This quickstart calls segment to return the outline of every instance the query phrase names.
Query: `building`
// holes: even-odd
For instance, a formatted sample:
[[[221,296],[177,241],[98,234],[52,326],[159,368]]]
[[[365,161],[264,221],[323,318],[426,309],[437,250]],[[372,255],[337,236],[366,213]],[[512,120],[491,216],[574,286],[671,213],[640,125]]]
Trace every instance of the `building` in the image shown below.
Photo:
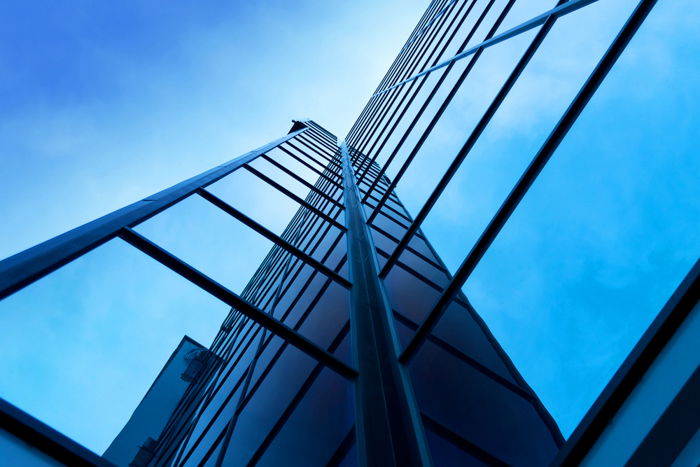
[[[343,142],[313,120],[295,121],[288,135],[139,202],[1,262],[0,297],[5,297],[116,236],[232,307],[199,367],[187,372],[189,381],[162,389],[179,402],[164,409],[156,428],[129,422],[115,444],[129,435],[123,450],[134,454],[131,465],[549,465],[698,464],[698,398],[697,307],[699,266],[695,265],[568,441],[505,353],[461,289],[653,7],[654,1],[640,1],[454,273],[450,274],[420,227],[557,21],[596,2],[580,0],[565,2],[503,30],[515,2],[433,1]],[[132,228],[190,196],[201,197],[275,244],[242,293],[237,295]],[[482,55],[490,48],[538,28],[476,124],[421,209],[411,216],[394,190]],[[7,404],[2,405],[3,444],[40,465],[103,463],[107,462]],[[245,170],[301,206],[283,233],[279,236],[206,188],[237,170]],[[309,191],[305,198],[258,166],[256,161]],[[147,395],[131,419],[151,409]],[[387,175],[387,166],[398,167],[392,180]],[[104,457],[123,463],[108,451]]]

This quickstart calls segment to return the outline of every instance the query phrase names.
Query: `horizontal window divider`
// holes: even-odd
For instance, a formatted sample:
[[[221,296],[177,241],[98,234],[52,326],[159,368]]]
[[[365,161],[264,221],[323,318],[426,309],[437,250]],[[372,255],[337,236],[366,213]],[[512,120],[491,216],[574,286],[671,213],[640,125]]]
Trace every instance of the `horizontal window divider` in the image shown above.
[[[137,225],[193,194],[197,189],[205,187],[232,173],[249,162],[290,140],[307,130],[303,128],[236,158],[125,207],[83,225],[10,257],[0,261],[0,300],[18,291],[55,270],[116,237],[123,228]]]
[[[495,214],[455,273],[452,279],[399,358],[402,363],[407,362],[415,353],[443,314],[452,297],[461,289],[512,214],[515,210],[579,116],[656,3],[656,0],[641,0],[623,27],[613,41],[536,154]]]
[[[296,256],[307,264],[324,274],[346,288],[350,288],[352,285],[349,281],[290,243],[221,199],[205,189],[199,189],[197,192],[200,196],[223,211],[235,218],[244,224],[280,247]]]
[[[296,140],[305,140],[307,136],[309,140],[313,142],[321,148],[330,152],[331,153],[335,153],[340,148],[336,145],[331,145],[329,142],[321,140],[318,136],[310,132],[304,133],[304,138],[300,137]]]
[[[293,193],[289,190],[273,180],[269,177],[249,165],[245,165],[244,168],[276,189],[325,220],[333,225],[342,231],[346,231],[346,227],[322,211],[312,205],[305,200]]]
[[[503,466],[504,467],[508,466],[509,464],[501,460],[493,454],[480,447],[480,446],[464,438],[421,411],[421,417],[426,428],[431,429],[441,437],[449,441],[460,449],[481,460],[487,465],[495,467]]]
[[[288,150],[282,146],[278,148],[300,163],[317,174],[320,177],[326,180],[332,184],[337,187],[342,187],[338,180],[335,180],[328,175],[324,173],[318,168],[314,167],[304,160],[297,155]],[[339,177],[336,173],[335,176]]]
[[[544,24],[521,57],[493,100],[467,138],[465,142],[444,173],[412,222],[391,256],[380,273],[385,275],[392,266],[415,233],[420,227],[470,152],[520,76],[554,25],[557,17],[553,16],[546,20]]]
[[[383,94],[410,82],[420,77],[442,68],[454,62],[462,59],[474,54],[477,50],[487,48],[528,31],[543,24],[550,16],[561,17],[573,12],[599,0],[571,0],[559,6],[545,12],[527,21],[500,34],[482,42],[438,64],[412,76],[373,95],[372,97],[377,97]]]
[[[524,388],[500,375],[495,371],[436,335],[432,333],[427,338],[437,346],[454,357],[458,359],[463,363],[468,365],[488,378],[508,389],[515,394],[528,402],[534,401],[534,395]],[[394,318],[409,328],[414,331],[418,328],[418,325],[412,320],[398,312],[394,311]]]
[[[327,200],[341,209],[345,209],[344,205],[337,200],[332,198],[328,194],[312,184],[272,158],[265,154],[261,157],[302,184],[323,198]]]
[[[317,159],[309,154],[305,150],[300,148],[295,145],[290,141],[286,143],[291,147],[296,150],[304,156],[314,161],[320,165],[324,168],[334,167],[339,170],[342,170],[341,167],[337,161],[324,157],[319,154],[320,158],[327,162],[327,164],[323,164]],[[311,149],[302,139],[297,141],[304,144]]]
[[[357,371],[331,354],[327,351],[299,333],[240,297],[236,294],[131,229],[127,227],[119,231],[119,237],[155,260],[172,270],[210,294],[237,310],[253,321],[286,341],[311,357],[327,366],[346,378],[353,379],[357,376]]]
[[[395,175],[387,191],[382,197],[378,206],[368,218],[369,222],[373,221],[388,196],[395,188],[412,163],[454,97],[485,50],[479,47],[475,52],[467,65],[458,78],[422,133],[418,140],[404,160]],[[449,74],[454,63],[450,63],[414,117],[404,136],[405,137],[427,108],[430,102]],[[486,36],[487,40],[493,37],[515,3],[515,0],[509,0],[490,28]],[[477,30],[478,26],[485,18],[493,4],[493,0],[487,4],[468,36],[470,39]],[[388,170],[389,159],[383,166],[384,171]],[[399,149],[398,145],[392,152],[392,157]]]

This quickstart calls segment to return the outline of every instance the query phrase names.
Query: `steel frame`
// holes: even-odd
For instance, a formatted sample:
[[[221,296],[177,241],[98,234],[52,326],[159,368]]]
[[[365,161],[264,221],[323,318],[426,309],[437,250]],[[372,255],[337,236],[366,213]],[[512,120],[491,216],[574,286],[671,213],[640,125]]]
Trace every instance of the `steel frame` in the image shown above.
[[[186,462],[196,445],[187,453],[172,447],[177,439],[182,447],[189,441],[193,426],[181,422],[199,410],[196,421],[233,370],[252,350],[253,356],[240,376],[228,397],[238,394],[237,406],[227,425],[208,449],[208,457],[222,444],[215,465],[222,465],[237,418],[288,344],[297,348],[318,362],[253,455],[252,461],[257,463],[323,369],[331,369],[354,384],[356,397],[356,426],[345,437],[333,457],[338,464],[356,441],[361,465],[429,465],[431,461],[423,431],[428,426],[486,463],[503,464],[501,459],[449,430],[417,409],[405,368],[426,341],[431,341],[544,411],[535,394],[526,386],[514,384],[431,333],[449,305],[455,300],[473,310],[461,293],[461,289],[654,6],[657,0],[641,0],[446,286],[438,285],[400,259],[407,252],[447,275],[447,269],[410,246],[413,238],[423,238],[420,227],[558,19],[599,0],[560,0],[555,7],[504,32],[496,34],[516,0],[509,0],[481,42],[466,49],[496,0],[489,0],[453,57],[442,57],[478,0],[433,0],[367,103],[340,148],[333,135],[312,121],[296,122],[290,134],[192,178],[0,262],[0,299],[5,298],[117,236],[233,308],[210,348],[225,363],[208,367],[204,376],[187,391],[158,444],[163,461]],[[195,193],[275,244],[241,295],[234,293],[133,230],[138,225]],[[395,194],[395,188],[485,49],[539,27],[538,31],[414,219],[408,215]],[[574,465],[580,462],[642,375],[699,299],[699,261],[672,297],[555,460],[555,465]],[[282,235],[275,234],[205,188],[241,168],[301,205]],[[0,399],[0,426],[57,459],[77,465],[107,465],[103,460]],[[440,298],[421,323],[416,323],[392,310],[382,282],[396,265],[439,292]],[[334,284],[350,291],[350,316],[327,349],[304,336],[298,329],[322,296]],[[385,174],[457,62],[471,58],[391,181]],[[443,71],[383,165],[376,161],[433,72]],[[250,163],[262,159],[308,189],[310,194],[303,199]],[[284,321],[313,281],[322,276],[323,284],[298,322],[292,328]],[[275,150],[295,160],[320,177],[314,185],[285,166],[271,154]],[[284,341],[254,382],[253,373],[261,355],[276,337]],[[333,354],[349,332],[357,370]],[[294,282],[309,268],[311,273],[285,310],[275,310]],[[401,353],[397,340],[394,320],[416,331]],[[406,230],[400,239],[383,230],[376,222],[380,215]],[[397,243],[391,252],[373,244],[373,230]],[[333,267],[326,264],[344,238],[348,248]],[[331,246],[320,260],[313,256],[317,247],[330,238]],[[558,431],[553,421],[546,420],[556,440]],[[346,216],[344,226],[337,219],[341,212]],[[350,279],[343,277],[341,269],[348,268]],[[387,259],[380,270],[379,256]]]

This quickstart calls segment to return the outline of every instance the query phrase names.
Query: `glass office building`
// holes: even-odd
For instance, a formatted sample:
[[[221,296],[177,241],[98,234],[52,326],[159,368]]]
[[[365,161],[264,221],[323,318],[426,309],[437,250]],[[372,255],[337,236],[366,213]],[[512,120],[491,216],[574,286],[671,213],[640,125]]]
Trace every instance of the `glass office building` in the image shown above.
[[[605,388],[592,385],[598,399],[565,435],[529,383],[533,365],[549,366],[548,361],[528,362],[503,349],[491,328],[504,309],[528,311],[532,297],[523,290],[539,286],[531,274],[514,275],[533,230],[521,218],[542,216],[528,197],[554,159],[600,135],[577,136],[577,122],[591,117],[585,112],[618,63],[654,16],[656,1],[599,1],[433,0],[343,141],[314,120],[295,121],[286,136],[145,199],[0,262],[1,298],[24,294],[69,263],[116,241],[144,254],[229,309],[206,351],[188,337],[181,342],[122,432],[101,457],[3,401],[0,449],[40,465],[119,465],[148,466],[173,465],[625,465],[695,465],[699,459],[698,416],[698,346],[699,244],[688,234],[675,272],[659,277],[658,307],[637,325]],[[177,208],[188,203],[226,215],[272,246],[240,292],[171,240],[187,230],[159,233],[146,226],[166,216],[187,216]],[[292,204],[291,221],[279,229],[258,218],[255,202],[246,209],[225,185],[242,172]],[[213,261],[235,266],[248,244],[230,241]],[[578,52],[577,64],[555,80],[544,72]],[[572,184],[584,168],[557,167],[557,186]],[[570,35],[576,19],[592,33],[578,44]],[[457,235],[449,223],[437,228],[448,211],[466,228]],[[562,320],[579,306],[571,300],[557,305]],[[439,247],[455,234],[461,248]],[[566,216],[546,220],[541,225],[565,224]],[[532,333],[526,345],[540,345],[542,337]],[[517,126],[528,131],[507,130],[504,137],[492,131]],[[474,198],[464,198],[463,186],[473,187]],[[504,287],[474,287],[474,283],[508,284]],[[608,132],[604,143],[614,148],[614,133]],[[538,250],[545,267],[557,267]],[[580,50],[563,49],[561,44],[583,45]],[[533,235],[547,240],[548,227]],[[476,204],[465,218],[464,204]],[[575,207],[578,198],[560,202]]]

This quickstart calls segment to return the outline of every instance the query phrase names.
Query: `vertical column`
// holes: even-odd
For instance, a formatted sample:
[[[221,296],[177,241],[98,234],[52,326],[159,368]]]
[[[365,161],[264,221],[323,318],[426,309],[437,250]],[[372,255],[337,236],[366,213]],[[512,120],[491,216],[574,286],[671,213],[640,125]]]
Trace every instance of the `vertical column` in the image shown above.
[[[396,334],[391,319],[391,309],[381,281],[378,276],[379,269],[374,246],[361,203],[361,199],[347,147],[343,142],[341,149],[343,176],[349,272],[353,286],[351,292],[351,320],[353,352],[360,372],[355,384],[356,434],[360,466],[408,466],[431,465],[422,427],[411,388],[403,368],[397,361],[398,347]]]

